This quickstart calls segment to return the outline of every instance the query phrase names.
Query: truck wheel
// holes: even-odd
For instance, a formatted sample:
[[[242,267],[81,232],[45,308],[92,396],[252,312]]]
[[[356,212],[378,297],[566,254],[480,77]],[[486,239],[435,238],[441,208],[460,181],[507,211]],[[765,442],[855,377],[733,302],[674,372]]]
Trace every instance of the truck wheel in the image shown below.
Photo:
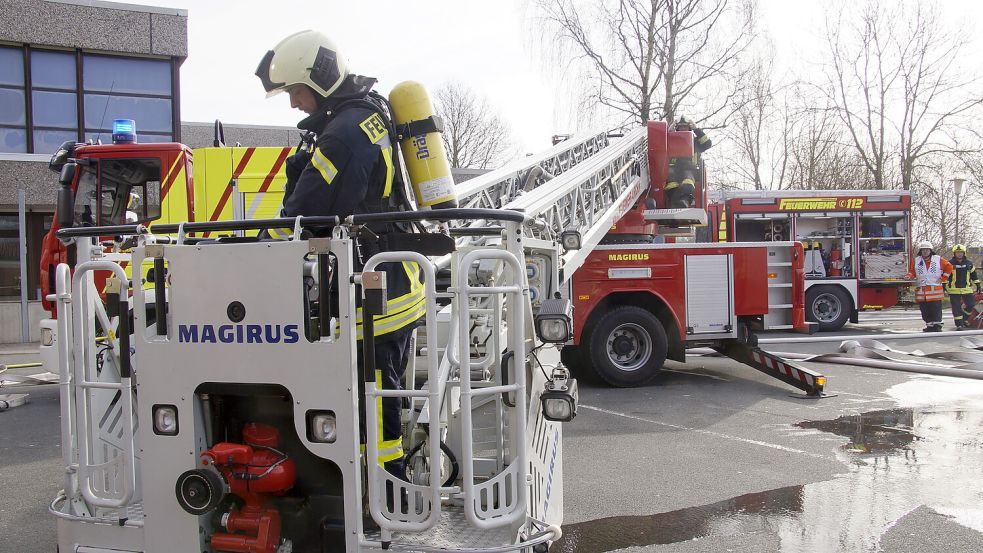
[[[818,331],[832,331],[839,330],[847,321],[853,308],[849,295],[841,286],[813,286],[806,291],[806,320],[818,323]]]
[[[618,387],[632,387],[644,385],[652,380],[663,366],[667,356],[667,338],[662,324],[654,314],[642,308],[634,306],[622,306],[614,309],[601,318],[594,327],[589,340],[590,359],[597,374],[609,384]]]

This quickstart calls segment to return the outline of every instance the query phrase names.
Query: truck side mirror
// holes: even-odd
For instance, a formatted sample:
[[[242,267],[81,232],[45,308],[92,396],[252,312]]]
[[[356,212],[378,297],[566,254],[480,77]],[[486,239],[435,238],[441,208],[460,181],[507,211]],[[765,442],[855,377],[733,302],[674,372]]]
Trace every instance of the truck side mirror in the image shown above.
[[[74,194],[70,186],[63,185],[58,189],[57,196],[57,202],[56,206],[57,212],[58,224],[60,228],[70,228],[74,226]]]
[[[70,228],[74,226],[74,194],[71,187],[76,175],[78,167],[74,161],[68,161],[62,168],[59,180],[60,186],[57,192],[56,204],[58,224],[60,228]]]
[[[66,186],[70,187],[75,178],[77,172],[78,166],[75,161],[67,161],[61,168],[59,180],[62,186]]]

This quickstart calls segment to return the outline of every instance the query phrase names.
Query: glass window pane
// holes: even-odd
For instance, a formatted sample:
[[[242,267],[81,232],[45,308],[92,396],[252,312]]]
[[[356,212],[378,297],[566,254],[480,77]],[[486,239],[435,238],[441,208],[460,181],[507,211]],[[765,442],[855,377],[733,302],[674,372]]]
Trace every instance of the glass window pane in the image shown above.
[[[154,143],[173,142],[173,138],[171,134],[154,134],[139,132],[138,128],[138,143]],[[87,130],[84,136],[84,141],[97,140],[105,144],[111,143],[112,139],[112,131],[108,129],[103,131]]]
[[[140,143],[155,143],[172,142],[173,140],[170,134],[165,135],[144,133],[139,135],[138,139]]]
[[[3,235],[11,235],[16,234],[19,230],[19,223],[17,215],[0,215],[0,231],[10,231],[8,232],[2,232]]]
[[[18,297],[20,293],[20,260],[19,239],[16,233],[19,227],[17,215],[2,215],[0,219],[0,229],[4,230],[0,239],[0,298]]]
[[[0,84],[23,86],[24,82],[23,51],[19,49],[9,48],[0,48]]]
[[[87,131],[91,130],[110,129],[114,119],[121,118],[134,119],[138,136],[141,130],[149,132],[172,132],[171,100],[166,99],[110,96],[98,94],[86,94],[84,99],[85,125]]]
[[[170,62],[163,60],[139,59],[117,57],[86,55],[83,61],[83,88],[87,91],[147,94],[172,95]]]
[[[77,131],[61,131],[39,130],[35,129],[33,135],[33,153],[47,154],[56,152],[61,144],[66,141],[73,140],[77,140]]]
[[[0,88],[0,124],[13,125],[26,125],[25,110],[25,98],[23,90],[7,89]]]
[[[19,283],[20,279],[19,262],[18,238],[0,238],[0,298],[7,299],[18,298],[20,294],[20,288]]]
[[[77,88],[76,80],[77,79],[74,53],[62,52],[31,51],[31,81],[32,87],[46,87],[73,90]]]
[[[26,130],[22,128],[18,129],[0,127],[0,152],[11,153],[26,153]]]
[[[77,99],[75,93],[70,93],[39,91],[34,91],[32,95],[33,103],[32,107],[33,117],[33,126],[48,126],[77,129]]]

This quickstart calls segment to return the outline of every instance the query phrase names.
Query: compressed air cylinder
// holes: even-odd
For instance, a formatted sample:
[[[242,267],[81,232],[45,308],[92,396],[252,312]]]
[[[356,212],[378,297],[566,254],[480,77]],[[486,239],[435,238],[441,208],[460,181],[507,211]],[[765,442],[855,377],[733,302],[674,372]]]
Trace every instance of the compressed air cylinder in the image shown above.
[[[431,130],[431,132],[412,133],[401,140],[400,145],[404,160],[418,206],[436,209],[456,208],[458,204],[455,192],[453,179],[442,136],[439,131]],[[393,110],[393,115],[397,128],[408,123],[415,125],[426,120],[434,115],[434,109],[428,93],[421,83],[413,81],[405,81],[395,86],[391,92],[389,97]]]

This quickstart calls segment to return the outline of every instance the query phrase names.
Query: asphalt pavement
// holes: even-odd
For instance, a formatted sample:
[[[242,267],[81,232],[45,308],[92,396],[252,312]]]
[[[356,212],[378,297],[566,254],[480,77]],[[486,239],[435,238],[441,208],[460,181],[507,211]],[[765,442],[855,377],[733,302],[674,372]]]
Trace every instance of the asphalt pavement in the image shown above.
[[[803,552],[959,553],[983,551],[983,396],[983,382],[838,365],[806,363],[828,376],[827,398],[805,399],[795,390],[752,369],[723,358],[693,357],[686,365],[671,363],[652,386],[627,390],[611,389],[582,374],[579,417],[564,429],[565,536],[550,551],[767,552]],[[891,334],[920,328],[917,321],[895,321],[888,324],[870,323],[844,329],[844,337],[875,337],[901,350],[964,351],[958,337],[890,341]],[[837,352],[837,342],[771,344],[768,349],[809,353]]]
[[[950,553],[983,552],[983,382],[839,365],[806,364],[828,376],[827,397],[807,400],[797,390],[752,369],[721,357],[691,357],[689,364],[670,363],[653,385],[632,389],[610,389],[588,374],[580,375],[580,408],[576,420],[564,427],[564,537],[551,551],[756,552],[812,552]],[[35,553],[55,551],[55,523],[46,508],[61,483],[57,385],[30,387],[31,403],[0,414],[0,551]],[[862,336],[873,334],[899,350],[965,351],[957,337],[890,341],[890,333],[917,328],[917,320],[852,325],[839,334]],[[839,342],[769,344],[769,350],[817,353],[837,351]]]

